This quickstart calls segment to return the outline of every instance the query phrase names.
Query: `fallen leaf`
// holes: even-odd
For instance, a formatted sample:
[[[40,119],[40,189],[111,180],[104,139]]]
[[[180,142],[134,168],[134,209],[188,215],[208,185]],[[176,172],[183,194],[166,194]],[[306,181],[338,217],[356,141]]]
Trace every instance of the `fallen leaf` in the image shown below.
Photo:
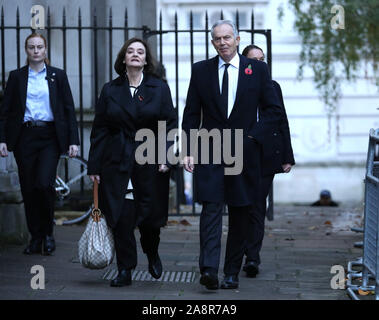
[[[169,225],[173,225],[178,224],[178,221],[174,220],[170,220],[166,223]]]
[[[184,219],[180,221],[180,224],[188,226],[192,224],[190,223],[185,219]]]
[[[311,230],[315,230],[319,229],[315,226],[312,226],[307,229]]]
[[[328,220],[327,222],[326,220],[324,224],[327,225],[332,225],[331,221]]]
[[[365,296],[367,295],[371,295],[375,294],[375,292],[371,290],[369,291],[365,291],[359,288],[358,291],[359,295]]]

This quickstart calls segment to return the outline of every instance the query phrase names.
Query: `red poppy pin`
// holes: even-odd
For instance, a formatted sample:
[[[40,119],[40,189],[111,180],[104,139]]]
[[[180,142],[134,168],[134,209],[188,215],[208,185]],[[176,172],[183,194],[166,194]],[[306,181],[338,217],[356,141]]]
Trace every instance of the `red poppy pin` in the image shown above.
[[[143,96],[139,95],[138,94],[138,98],[141,102],[142,101],[144,100]]]
[[[245,74],[250,75],[252,74],[252,68],[250,63],[247,68],[245,70]]]

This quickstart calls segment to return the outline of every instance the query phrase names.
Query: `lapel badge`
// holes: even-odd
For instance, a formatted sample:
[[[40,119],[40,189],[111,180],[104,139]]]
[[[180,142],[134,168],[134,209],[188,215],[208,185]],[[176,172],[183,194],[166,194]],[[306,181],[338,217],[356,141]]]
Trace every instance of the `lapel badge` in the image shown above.
[[[245,74],[250,75],[252,74],[252,68],[250,63],[247,68],[245,70]]]
[[[56,81],[55,80],[54,78],[56,74],[54,73],[53,74],[52,72],[51,77],[46,76],[48,77],[45,78],[49,80],[52,82]]]
[[[142,101],[144,100],[143,96],[139,95],[138,94],[138,98],[141,102]]]

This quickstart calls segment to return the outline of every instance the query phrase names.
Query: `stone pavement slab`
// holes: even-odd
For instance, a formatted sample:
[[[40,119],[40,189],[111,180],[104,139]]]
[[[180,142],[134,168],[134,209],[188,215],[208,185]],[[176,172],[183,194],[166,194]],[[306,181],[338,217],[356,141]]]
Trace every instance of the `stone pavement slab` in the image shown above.
[[[55,233],[57,249],[54,255],[47,257],[39,255],[27,256],[22,254],[24,246],[9,246],[0,248],[0,299],[11,300],[25,299],[30,300],[81,300],[85,299],[102,300],[290,300],[350,300],[345,290],[333,290],[329,284],[333,275],[329,272],[332,266],[338,264],[346,269],[348,261],[356,260],[362,253],[362,249],[353,248],[354,242],[362,240],[362,234],[353,232],[349,228],[359,226],[362,220],[363,207],[319,208],[300,206],[276,206],[274,221],[266,221],[265,237],[261,253],[261,271],[255,279],[245,277],[244,271],[240,275],[240,287],[236,290],[226,290],[208,291],[199,284],[199,270],[198,266],[199,250],[199,217],[186,216],[180,217],[169,217],[169,225],[162,229],[159,250],[164,270],[172,279],[156,281],[148,280],[135,280],[131,286],[119,288],[111,288],[105,274],[116,268],[115,260],[109,268],[102,270],[91,270],[83,268],[79,263],[77,257],[77,244],[86,224],[71,226],[56,226]],[[42,265],[45,271],[45,289],[35,291],[31,287],[31,268],[35,265]],[[138,249],[138,265],[136,269],[142,274],[147,272],[147,258],[142,252],[139,242],[139,234],[136,230]],[[228,217],[225,215],[222,240],[222,258],[219,276],[221,281]],[[180,281],[188,275],[193,275],[190,282]],[[180,223],[184,218],[189,224]]]

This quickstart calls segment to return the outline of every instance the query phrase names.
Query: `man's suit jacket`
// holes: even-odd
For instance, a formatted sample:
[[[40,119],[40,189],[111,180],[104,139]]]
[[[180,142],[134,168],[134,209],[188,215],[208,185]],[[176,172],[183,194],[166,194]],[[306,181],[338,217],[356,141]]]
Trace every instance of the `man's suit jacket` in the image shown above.
[[[280,86],[276,81],[273,81],[274,88],[281,104],[282,112],[282,118],[280,122],[279,127],[274,127],[265,141],[263,148],[262,173],[263,176],[276,174],[277,173],[283,173],[282,164],[290,164],[294,166],[295,162],[291,142],[289,126],[284,104],[282,93]]]
[[[158,165],[147,164],[138,170],[138,181],[133,181],[135,170],[135,150],[141,142],[136,142],[135,137],[137,130],[144,128],[152,130],[157,138],[158,130],[158,121],[167,121],[166,126],[167,131],[177,127],[177,119],[175,110],[173,106],[169,87],[164,81],[146,74],[134,98],[130,95],[129,83],[126,77],[120,77],[105,84],[102,91],[96,107],[96,112],[90,137],[91,143],[88,160],[88,167],[87,174],[92,175],[100,175],[99,196],[99,206],[106,217],[108,223],[111,227],[115,227],[121,214],[128,181],[132,177],[133,191],[137,205],[138,223],[148,221],[150,226],[159,227],[166,225],[168,210],[161,208],[167,208],[168,204],[169,173],[158,173]],[[147,195],[143,203],[141,194]],[[167,143],[166,150],[171,146]],[[154,209],[149,205],[155,204]]]
[[[218,75],[218,56],[208,60],[198,62],[193,65],[191,78],[187,96],[186,105],[183,116],[182,128],[187,135],[187,146],[189,146],[190,129],[198,129],[201,123],[203,128],[208,130],[219,129],[222,133],[222,129],[243,129],[243,169],[240,175],[224,176],[224,164],[196,164],[194,173],[197,201],[222,202],[235,206],[242,206],[252,204],[256,198],[257,190],[261,173],[261,148],[264,144],[268,132],[271,132],[273,127],[277,126],[282,116],[282,111],[279,101],[272,84],[266,63],[250,59],[240,55],[239,75],[235,103],[228,119],[222,111]],[[257,111],[259,105],[260,122],[257,122]],[[250,66],[252,73],[246,69]],[[211,146],[208,151],[212,154]]]
[[[70,145],[79,145],[79,139],[73,99],[66,73],[62,70],[51,66],[47,66],[46,76],[48,83],[51,109],[54,116],[54,122],[60,150],[63,153],[67,152]],[[0,142],[6,143],[9,151],[13,151],[19,139],[24,119],[26,104],[28,77],[28,71],[29,65],[10,72],[8,80],[4,94],[3,101],[0,111]]]

